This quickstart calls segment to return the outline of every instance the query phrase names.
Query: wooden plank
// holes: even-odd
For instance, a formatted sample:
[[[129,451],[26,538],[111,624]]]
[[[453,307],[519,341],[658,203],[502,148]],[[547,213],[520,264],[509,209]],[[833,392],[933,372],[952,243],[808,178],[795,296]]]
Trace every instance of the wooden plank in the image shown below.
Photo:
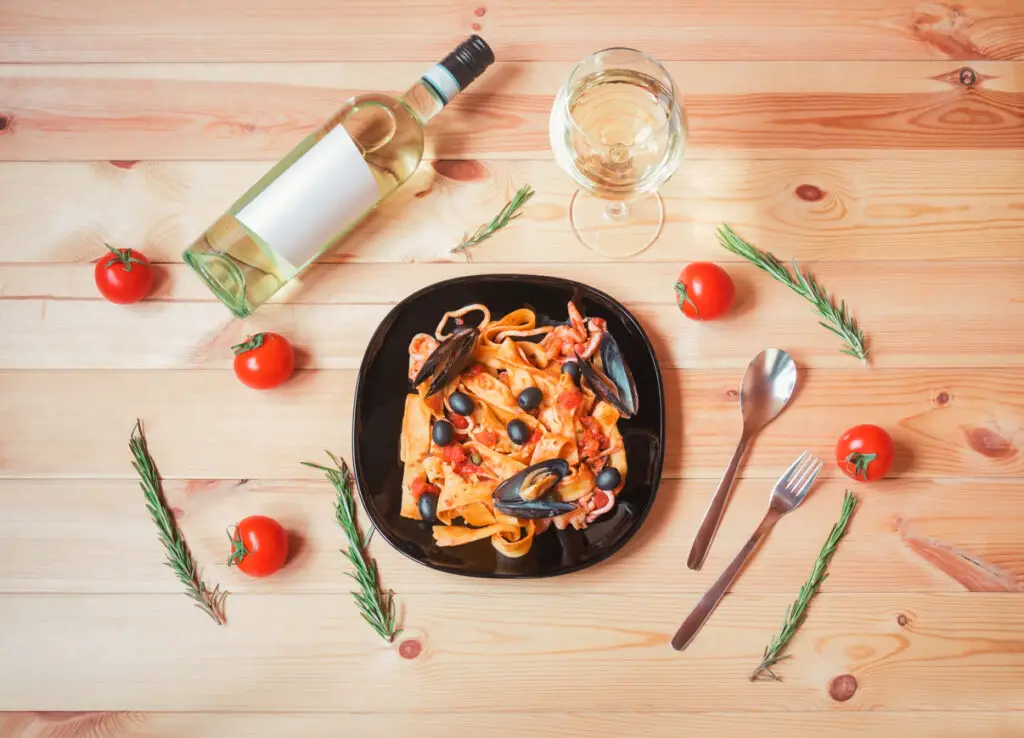
[[[926,161],[786,160],[688,160],[663,190],[668,220],[656,244],[629,262],[710,258],[720,262],[736,258],[718,246],[713,233],[720,222],[729,222],[744,236],[784,258],[831,260],[999,260],[1024,258],[1024,197],[1018,183],[1024,180],[1024,159],[1012,156],[989,160],[972,153]],[[0,246],[1,262],[87,262],[100,256],[104,243],[142,248],[156,261],[180,261],[182,250],[266,170],[267,162],[95,162],[91,163],[9,163],[0,168],[0,229],[6,234]],[[492,263],[593,262],[602,258],[578,243],[569,226],[567,212],[572,189],[569,177],[552,162],[481,161],[470,164],[445,160],[421,167],[414,178],[326,258],[347,262],[418,262],[457,258],[448,253],[465,232],[491,219],[517,187],[530,182],[538,193],[512,227],[474,250],[474,261]],[[385,280],[373,280],[366,286],[384,290]],[[359,288],[358,279],[346,282],[346,291]]]
[[[27,161],[83,160],[277,159],[289,151],[305,134],[328,118],[342,101],[355,92],[365,90],[402,91],[419,77],[423,65],[405,62],[388,64],[226,65],[81,65],[0,67],[0,88],[7,125],[0,136],[0,160]],[[957,62],[891,63],[862,68],[838,63],[823,67],[818,63],[748,64],[680,62],[669,65],[684,104],[688,129],[688,159],[821,157],[892,158],[893,152],[951,150],[1003,152],[1024,148],[1024,93],[1019,85],[1021,63],[993,62],[977,66],[978,82],[970,87],[961,84]],[[428,158],[550,158],[548,123],[554,95],[573,67],[571,63],[501,63],[451,104],[453,109],[430,124]],[[695,89],[688,81],[701,78]]]
[[[350,418],[354,373],[337,371],[301,371],[284,386],[269,392],[248,391],[227,371],[72,371],[0,372],[0,417],[16,419],[0,428],[0,477],[132,477],[126,441],[137,416],[145,421],[152,446],[166,478],[259,479],[319,478],[298,462],[318,457],[324,447],[347,456],[350,451]],[[746,476],[773,479],[805,448],[829,460],[837,438],[848,426],[871,421],[889,429],[899,450],[892,476],[919,478],[950,477],[1010,477],[1024,473],[1024,377],[1020,369],[977,368],[968,370],[806,370],[792,406],[755,441],[741,472]],[[734,449],[740,423],[736,392],[741,371],[665,371],[667,415],[666,476],[718,480]],[[824,473],[835,477],[840,471],[829,463]]]
[[[898,480],[870,486],[856,485],[862,502],[834,563],[823,591],[844,593],[1002,591],[1024,592],[1024,481],[949,480],[942,482]],[[0,558],[0,593],[178,593],[182,586],[162,567],[163,553],[135,480],[98,479],[94,480],[9,480],[0,482],[0,540],[19,555]],[[169,480],[164,493],[205,575],[233,592],[272,594],[345,593],[350,590],[349,565],[338,550],[344,543],[332,513],[333,489],[323,480],[192,480]],[[664,481],[652,516],[627,548],[608,562],[571,576],[572,587],[593,594],[703,593],[753,531],[766,507],[768,481],[748,479],[739,481],[709,557],[701,572],[689,572],[683,562],[718,480]],[[851,486],[846,479],[831,479],[819,484],[800,510],[778,527],[734,586],[736,593],[797,593],[839,513],[843,490]],[[251,579],[225,564],[229,551],[224,529],[251,513],[276,517],[292,533],[293,557],[281,573],[267,579]],[[480,590],[479,580],[443,575],[409,561],[377,535],[370,544],[386,585],[403,597],[419,593],[473,593]],[[512,597],[525,593],[558,594],[566,587],[563,579],[500,581],[487,586]]]
[[[922,4],[908,0],[868,0],[853,7],[841,0],[827,0],[810,5],[793,2],[758,3],[741,0],[712,4],[691,0],[666,4],[651,0],[631,3],[628,23],[624,22],[622,4],[606,0],[588,3],[586,9],[535,0],[496,3],[425,0],[403,2],[402,12],[381,13],[380,5],[366,0],[346,2],[343,14],[328,0],[310,0],[288,10],[271,0],[187,1],[141,8],[130,0],[91,0],[70,4],[53,1],[41,5],[37,0],[6,0],[0,26],[0,61],[30,62],[49,61],[291,61],[329,59],[389,61],[396,57],[437,60],[466,34],[479,30],[503,59],[576,59],[597,49],[615,45],[633,46],[667,59],[933,59],[1024,58],[1023,25],[1012,0],[972,0],[964,5]]]
[[[0,299],[0,324],[5,327],[0,345],[0,367],[10,369],[111,368],[228,368],[234,358],[229,348],[259,330],[279,330],[301,349],[300,368],[358,368],[369,339],[391,306],[378,297],[373,304],[276,303],[266,306],[246,321],[235,319],[218,301],[144,302],[126,309],[95,297],[90,300]],[[990,264],[892,263],[882,272],[875,263],[819,263],[808,266],[832,294],[847,301],[869,338],[874,367],[912,367],[1021,366],[1024,359],[1019,345],[1005,337],[1024,334],[1024,305],[1017,285],[1024,283],[1024,263]],[[681,316],[672,289],[680,265],[604,265],[561,265],[535,271],[584,280],[617,296],[623,291],[644,301],[627,303],[648,332],[664,368],[744,367],[759,347],[772,345],[786,348],[803,367],[853,369],[858,361],[840,352],[841,340],[818,325],[818,316],[806,301],[748,264],[729,265],[740,297],[729,315],[713,323],[696,323]],[[385,294],[427,285],[448,269],[417,266],[406,267],[403,274],[389,267]],[[330,300],[348,300],[347,285],[354,276],[345,268],[311,273],[312,279],[337,278],[329,290]],[[383,282],[379,276],[366,280],[367,287]],[[85,268],[79,272],[83,285],[90,279]],[[940,297],[962,294],[968,302]]]
[[[791,647],[792,658],[778,668],[785,681],[773,689],[747,679],[793,595],[734,595],[726,598],[694,644],[682,655],[668,647],[668,638],[691,605],[691,597],[599,595],[575,591],[570,603],[562,593],[511,598],[483,584],[474,594],[412,595],[403,598],[409,624],[400,641],[418,640],[422,649],[416,659],[402,658],[396,645],[388,646],[362,623],[349,595],[232,595],[228,605],[228,627],[217,627],[179,595],[8,595],[0,600],[0,652],[8,677],[0,688],[0,709],[81,710],[334,710],[346,706],[386,713],[480,711],[504,704],[495,694],[494,663],[507,663],[499,681],[512,694],[529,694],[532,711],[558,710],[601,694],[601,711],[695,707],[710,711],[778,712],[785,704],[812,710],[1024,709],[1024,649],[1022,597],[972,594],[864,596],[822,593]],[[830,698],[829,681],[848,672],[859,684],[851,699],[840,704]],[[538,684],[558,684],[558,689],[538,689]]]
[[[734,738],[758,738],[766,734],[805,737],[856,738],[865,734],[883,735],[897,725],[902,738],[1019,738],[1024,732],[1024,713],[982,711],[958,712],[908,712],[765,713],[753,720],[744,714],[697,712],[643,712],[607,713],[566,712],[530,713],[530,735],[539,738],[616,738],[630,732],[654,738],[677,735],[680,725],[695,733]],[[69,735],[90,735],[100,731],[105,738],[219,738],[230,735],[258,735],[268,738],[334,738],[341,729],[349,734],[374,737],[401,735],[409,728],[409,716],[377,713],[223,713],[96,712],[72,713],[21,712],[0,714],[0,736],[7,738],[63,738]],[[472,735],[476,738],[506,738],[510,725],[523,721],[522,712],[463,712],[415,715],[416,738],[447,738],[453,735]]]

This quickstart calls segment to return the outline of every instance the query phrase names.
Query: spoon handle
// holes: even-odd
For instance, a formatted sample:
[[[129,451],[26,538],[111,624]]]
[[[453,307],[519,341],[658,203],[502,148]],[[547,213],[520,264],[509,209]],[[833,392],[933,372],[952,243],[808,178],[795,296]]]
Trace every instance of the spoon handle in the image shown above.
[[[717,488],[701,524],[689,554],[687,565],[691,570],[699,570],[702,566],[725,510],[725,508],[738,466],[743,456],[749,441],[749,436],[745,429],[724,475]]]

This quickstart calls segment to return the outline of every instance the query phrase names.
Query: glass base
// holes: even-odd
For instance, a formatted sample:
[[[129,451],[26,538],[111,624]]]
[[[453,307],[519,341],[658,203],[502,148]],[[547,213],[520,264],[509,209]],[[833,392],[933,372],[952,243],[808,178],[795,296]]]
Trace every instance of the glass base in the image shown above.
[[[661,197],[657,192],[647,193],[626,201],[612,201],[600,198],[579,190],[573,196],[570,206],[570,222],[574,232],[581,243],[595,252],[611,258],[625,258],[644,251],[658,238],[664,222],[664,209]]]

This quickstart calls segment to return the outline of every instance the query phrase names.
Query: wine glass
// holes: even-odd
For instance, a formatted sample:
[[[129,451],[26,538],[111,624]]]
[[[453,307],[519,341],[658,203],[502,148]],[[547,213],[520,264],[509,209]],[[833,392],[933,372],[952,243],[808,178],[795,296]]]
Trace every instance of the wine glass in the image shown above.
[[[643,251],[659,236],[664,220],[664,208],[658,189],[677,171],[685,147],[686,129],[670,75],[657,60],[635,49],[616,47],[594,52],[576,66],[555,100],[549,123],[549,135],[556,160],[580,188],[570,202],[570,222],[578,239],[590,249],[613,258],[627,257]]]

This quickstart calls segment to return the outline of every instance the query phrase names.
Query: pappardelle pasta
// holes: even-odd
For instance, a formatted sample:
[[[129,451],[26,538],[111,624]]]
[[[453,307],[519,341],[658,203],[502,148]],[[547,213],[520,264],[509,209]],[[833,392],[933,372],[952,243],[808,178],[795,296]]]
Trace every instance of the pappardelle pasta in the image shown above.
[[[438,546],[458,546],[486,539],[505,557],[521,557],[530,550],[534,537],[550,527],[582,529],[613,508],[627,476],[626,454],[617,421],[637,411],[637,395],[632,376],[602,318],[584,318],[570,301],[565,324],[539,326],[534,311],[520,308],[494,321],[486,305],[474,304],[444,314],[434,335],[416,334],[409,343],[409,377],[416,391],[406,397],[399,456],[403,466],[401,516],[433,523],[433,537]]]

